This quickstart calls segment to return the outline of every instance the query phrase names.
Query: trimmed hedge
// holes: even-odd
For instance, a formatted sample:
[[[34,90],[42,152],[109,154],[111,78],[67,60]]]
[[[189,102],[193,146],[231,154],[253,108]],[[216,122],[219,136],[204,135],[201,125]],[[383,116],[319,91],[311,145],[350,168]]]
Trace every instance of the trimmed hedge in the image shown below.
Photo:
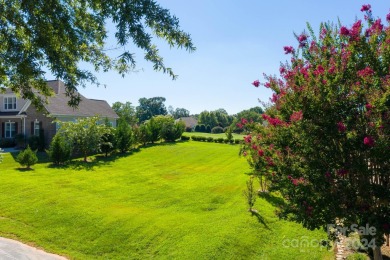
[[[190,140],[190,137],[186,136],[183,136],[182,134],[181,139],[182,141],[186,141]]]
[[[206,142],[223,143],[229,144],[229,140],[228,139],[220,138],[207,137],[201,136],[191,136],[191,140],[195,141]],[[230,140],[230,144],[240,144],[241,142],[241,140],[240,139]],[[189,140],[189,138],[185,140]],[[183,138],[183,136],[181,137]],[[185,139],[181,139],[183,140]]]

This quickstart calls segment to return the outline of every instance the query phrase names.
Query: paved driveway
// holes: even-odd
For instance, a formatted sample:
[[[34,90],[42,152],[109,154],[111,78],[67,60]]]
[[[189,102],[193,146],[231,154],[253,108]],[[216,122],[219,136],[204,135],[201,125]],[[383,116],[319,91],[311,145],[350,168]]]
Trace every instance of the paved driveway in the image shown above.
[[[30,246],[24,244],[17,241],[5,238],[0,238],[0,260],[66,260],[66,258],[56,255],[47,253],[43,251]]]

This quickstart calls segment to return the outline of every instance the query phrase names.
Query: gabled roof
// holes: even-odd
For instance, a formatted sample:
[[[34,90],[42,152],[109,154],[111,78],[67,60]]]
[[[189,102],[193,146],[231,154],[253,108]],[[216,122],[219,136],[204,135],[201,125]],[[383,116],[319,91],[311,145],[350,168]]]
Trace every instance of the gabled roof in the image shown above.
[[[103,100],[99,100],[91,99],[86,98],[80,94],[81,98],[78,108],[73,108],[68,105],[69,98],[64,94],[66,93],[60,93],[48,98],[48,104],[44,105],[49,114],[53,116],[79,116],[83,117],[96,116],[112,118],[120,118],[118,116],[107,102]]]
[[[193,117],[182,117],[178,119],[175,121],[179,121],[179,120],[184,122],[187,128],[188,127],[193,127],[197,125],[198,124],[198,120],[197,120]]]

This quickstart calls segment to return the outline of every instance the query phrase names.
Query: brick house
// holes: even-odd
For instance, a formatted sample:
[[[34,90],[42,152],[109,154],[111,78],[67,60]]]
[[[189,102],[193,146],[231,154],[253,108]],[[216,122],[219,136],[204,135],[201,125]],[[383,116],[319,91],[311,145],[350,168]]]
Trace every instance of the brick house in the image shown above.
[[[56,133],[58,127],[54,120],[65,121],[74,121],[78,118],[97,116],[108,119],[115,128],[116,121],[119,117],[112,109],[106,101],[102,100],[88,99],[81,95],[81,101],[77,109],[69,107],[67,103],[69,99],[65,94],[65,86],[63,81],[55,80],[46,82],[54,90],[54,95],[48,98],[48,104],[44,104],[44,111],[37,111],[30,101],[19,98],[12,92],[8,90],[4,93],[0,93],[0,139],[5,138],[14,138],[18,134],[23,134],[25,138],[38,135],[43,130],[45,140],[45,144],[49,144],[51,140]]]

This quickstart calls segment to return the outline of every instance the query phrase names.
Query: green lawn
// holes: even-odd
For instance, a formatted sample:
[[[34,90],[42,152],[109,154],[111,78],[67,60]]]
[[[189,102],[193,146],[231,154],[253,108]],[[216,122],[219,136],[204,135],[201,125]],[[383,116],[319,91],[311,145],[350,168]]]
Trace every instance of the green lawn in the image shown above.
[[[196,132],[184,132],[183,135],[186,136],[190,136],[188,137],[195,136],[202,136],[206,137],[221,138],[226,138],[226,134],[225,133],[215,134],[210,133]],[[233,137],[234,139],[238,139],[242,140],[244,136],[245,135],[237,134],[233,133]]]
[[[34,170],[28,171],[18,170],[19,166],[10,154],[6,154],[4,161],[0,166],[0,236],[16,239],[49,251],[66,256],[72,259],[143,259],[148,258],[175,259],[332,259],[332,253],[317,247],[286,247],[292,240],[303,239],[307,241],[326,237],[325,232],[304,230],[299,224],[279,220],[274,214],[275,207],[271,204],[278,202],[277,198],[271,196],[266,199],[258,198],[255,208],[260,212],[259,217],[253,216],[249,213],[242,194],[249,169],[244,159],[238,157],[238,147],[234,146],[195,142],[184,142],[175,144],[157,145],[142,149],[130,155],[108,159],[99,158],[90,163],[76,162],[66,168],[52,168],[47,162],[33,166]]]

